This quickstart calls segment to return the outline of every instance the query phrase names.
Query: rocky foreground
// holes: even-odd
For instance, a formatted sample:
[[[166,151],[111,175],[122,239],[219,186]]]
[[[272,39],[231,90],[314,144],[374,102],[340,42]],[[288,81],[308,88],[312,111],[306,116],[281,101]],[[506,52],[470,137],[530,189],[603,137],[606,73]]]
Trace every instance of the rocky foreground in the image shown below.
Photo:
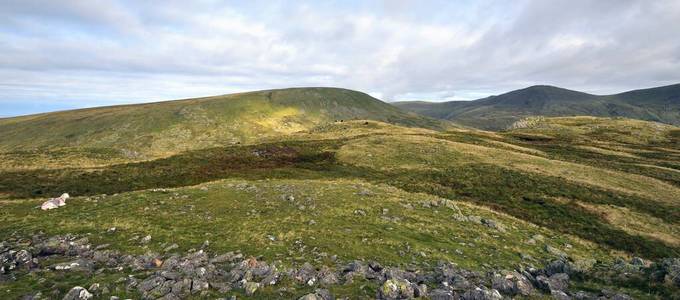
[[[175,253],[176,245],[167,246],[165,254],[151,253],[140,255],[130,255],[107,249],[108,245],[92,245],[87,237],[71,235],[47,237],[36,235],[29,239],[10,238],[0,243],[0,283],[16,280],[30,272],[81,272],[85,274],[121,274],[113,283],[95,283],[88,287],[75,286],[64,296],[55,288],[51,294],[36,293],[25,295],[23,299],[119,299],[120,294],[135,294],[144,299],[179,299],[226,294],[236,289],[249,296],[257,295],[261,288],[280,285],[281,296],[295,285],[316,288],[314,293],[296,296],[300,299],[336,299],[327,289],[335,285],[345,285],[357,280],[372,282],[378,285],[376,299],[407,299],[424,297],[432,299],[500,299],[518,296],[532,298],[551,296],[556,299],[632,299],[628,295],[614,291],[604,290],[597,292],[580,291],[570,286],[570,279],[585,276],[584,272],[598,272],[596,276],[613,280],[647,280],[680,287],[680,259],[667,259],[654,263],[637,258],[629,262],[621,261],[604,269],[592,268],[588,271],[564,257],[555,260],[542,268],[527,267],[515,270],[497,270],[484,273],[461,269],[451,263],[443,262],[429,269],[387,267],[375,262],[354,261],[346,263],[338,262],[332,266],[315,266],[305,263],[297,267],[285,267],[276,263],[262,261],[238,252],[215,254],[208,251],[209,243],[205,243],[202,248],[184,253]]]

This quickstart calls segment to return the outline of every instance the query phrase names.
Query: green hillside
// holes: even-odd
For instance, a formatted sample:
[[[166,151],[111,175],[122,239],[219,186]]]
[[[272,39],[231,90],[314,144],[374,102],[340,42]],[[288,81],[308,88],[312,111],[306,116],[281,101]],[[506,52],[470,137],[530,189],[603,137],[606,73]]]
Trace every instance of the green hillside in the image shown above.
[[[442,128],[444,123],[403,111],[361,92],[335,88],[294,88],[289,89],[262,91],[202,98],[142,104],[93,108],[0,119],[0,152],[39,150],[54,150],[68,148],[91,149],[115,153],[128,158],[164,156],[182,151],[234,144],[251,143],[265,137],[291,133],[338,120],[369,119],[407,126],[414,126],[430,128]]]
[[[453,121],[460,124],[488,130],[502,130],[521,118],[529,116],[581,116],[622,117],[680,125],[680,84],[633,91],[612,95],[600,96],[549,86],[534,86],[500,95],[472,101],[454,101],[439,103],[434,103],[419,101],[393,103],[398,107],[431,117]]]
[[[511,129],[501,133],[454,127],[443,129],[438,121],[412,115],[360,93],[338,89],[287,89],[160,103],[92,109],[4,119],[2,126],[12,130],[0,156],[0,290],[4,298],[15,299],[30,295],[61,299],[76,286],[84,287],[98,299],[213,299],[217,298],[294,299],[331,299],[314,294],[354,299],[428,299],[473,298],[481,290],[496,296],[543,300],[554,295],[589,295],[606,299],[671,299],[680,293],[674,257],[680,254],[680,128],[671,125],[623,118],[573,117],[530,117],[512,123]],[[46,211],[38,209],[43,201],[66,192],[72,196],[65,206]],[[147,159],[122,155],[123,149],[135,149]],[[15,135],[20,131],[37,136],[34,148],[28,138]]]

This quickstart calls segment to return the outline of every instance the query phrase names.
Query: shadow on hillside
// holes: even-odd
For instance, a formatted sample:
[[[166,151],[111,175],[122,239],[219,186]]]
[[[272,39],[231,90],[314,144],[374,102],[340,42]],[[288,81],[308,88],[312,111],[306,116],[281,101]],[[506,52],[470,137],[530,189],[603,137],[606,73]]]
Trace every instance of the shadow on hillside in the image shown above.
[[[384,183],[412,192],[421,192],[448,198],[463,200],[486,206],[536,224],[564,233],[572,234],[616,249],[628,251],[640,256],[652,258],[679,256],[680,251],[659,241],[629,234],[611,225],[600,216],[577,206],[578,201],[599,204],[609,204],[628,207],[676,224],[680,222],[680,209],[657,203],[650,205],[651,200],[577,184],[561,178],[537,175],[506,169],[494,165],[470,164],[442,171],[382,171],[339,164],[335,158],[335,151],[343,144],[344,140],[325,140],[320,141],[290,142],[216,148],[188,152],[167,158],[150,161],[117,165],[95,170],[72,169],[19,171],[0,173],[0,194],[4,193],[13,198],[47,197],[67,192],[77,196],[117,193],[154,188],[167,188],[187,186],[225,178],[239,178],[251,180],[268,179],[320,179],[359,178],[375,183]],[[555,199],[568,199],[561,202]]]

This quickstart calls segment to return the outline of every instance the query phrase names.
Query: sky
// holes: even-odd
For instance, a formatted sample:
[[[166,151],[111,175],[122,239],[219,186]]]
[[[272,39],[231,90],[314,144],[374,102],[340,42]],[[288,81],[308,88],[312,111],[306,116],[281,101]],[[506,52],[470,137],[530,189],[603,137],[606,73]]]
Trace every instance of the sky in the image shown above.
[[[0,116],[11,116],[74,108],[186,98],[274,88],[309,86],[332,86],[360,90],[386,101],[417,100],[443,101],[475,99],[537,84],[547,84],[598,94],[609,94],[634,89],[680,83],[680,0],[634,1],[630,0],[404,1],[214,1],[0,0]]]

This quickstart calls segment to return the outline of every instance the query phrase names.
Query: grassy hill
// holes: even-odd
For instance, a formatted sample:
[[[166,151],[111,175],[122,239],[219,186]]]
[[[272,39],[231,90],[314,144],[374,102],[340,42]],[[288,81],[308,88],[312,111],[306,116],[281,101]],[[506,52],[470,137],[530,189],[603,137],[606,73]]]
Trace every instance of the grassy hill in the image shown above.
[[[454,101],[439,103],[434,103],[418,101],[414,102],[396,102],[396,106],[435,118],[450,120],[460,124],[488,130],[498,130],[505,129],[514,122],[524,117],[531,116],[581,116],[622,117],[680,125],[680,84],[633,91],[612,95],[600,96],[549,86],[534,86],[500,95],[472,101]]]
[[[37,291],[60,299],[73,285],[108,287],[108,295],[142,299],[141,285],[130,286],[131,278],[145,279],[165,272],[157,263],[137,263],[139,256],[166,262],[202,254],[242,253],[243,260],[229,267],[272,263],[280,272],[275,284],[261,284],[253,295],[246,295],[247,281],[261,280],[255,268],[224,290],[211,280],[209,287],[186,298],[252,297],[262,299],[299,297],[323,287],[338,297],[373,298],[384,287],[385,277],[413,271],[413,281],[435,289],[446,289],[462,280],[440,277],[442,262],[450,263],[454,271],[477,285],[491,286],[493,276],[542,267],[561,259],[570,265],[570,291],[601,293],[602,289],[623,292],[639,299],[671,298],[680,291],[647,262],[680,255],[680,128],[671,125],[621,118],[575,117],[535,117],[516,121],[509,131],[493,132],[451,127],[443,131],[440,122],[408,114],[361,93],[339,89],[288,89],[159,103],[73,111],[1,120],[3,129],[11,129],[0,157],[0,247],[37,247],[44,238],[72,236],[69,245],[88,243],[81,257],[121,254],[123,263],[112,260],[94,263],[95,272],[61,271],[55,265],[73,260],[72,256],[39,256],[39,269],[12,269],[9,277],[0,277],[0,289],[14,299]],[[375,277],[342,278],[333,284],[308,279],[295,270],[346,275],[345,266],[357,262],[387,270]],[[46,212],[37,208],[44,199],[66,192],[73,196],[64,207]],[[644,258],[645,267],[634,267],[626,262],[635,256]],[[120,155],[123,148],[144,154],[146,159]],[[528,299],[545,299],[551,292],[536,290]],[[227,270],[210,280],[231,278],[233,272]],[[530,108],[543,100],[540,94],[527,104]],[[36,134],[35,145],[25,136],[17,133]],[[209,273],[222,265],[212,264],[203,269]],[[51,137],[44,128],[55,128]]]
[[[293,88],[289,89],[262,91],[202,98],[142,104],[92,108],[2,119],[0,119],[0,152],[43,150],[55,151],[61,149],[90,149],[93,157],[102,152],[109,156],[118,154],[121,158],[158,157],[189,150],[234,144],[252,143],[262,138],[295,132],[338,120],[369,119],[407,126],[414,126],[430,128],[443,128],[442,122],[403,111],[361,92],[335,88]]]

